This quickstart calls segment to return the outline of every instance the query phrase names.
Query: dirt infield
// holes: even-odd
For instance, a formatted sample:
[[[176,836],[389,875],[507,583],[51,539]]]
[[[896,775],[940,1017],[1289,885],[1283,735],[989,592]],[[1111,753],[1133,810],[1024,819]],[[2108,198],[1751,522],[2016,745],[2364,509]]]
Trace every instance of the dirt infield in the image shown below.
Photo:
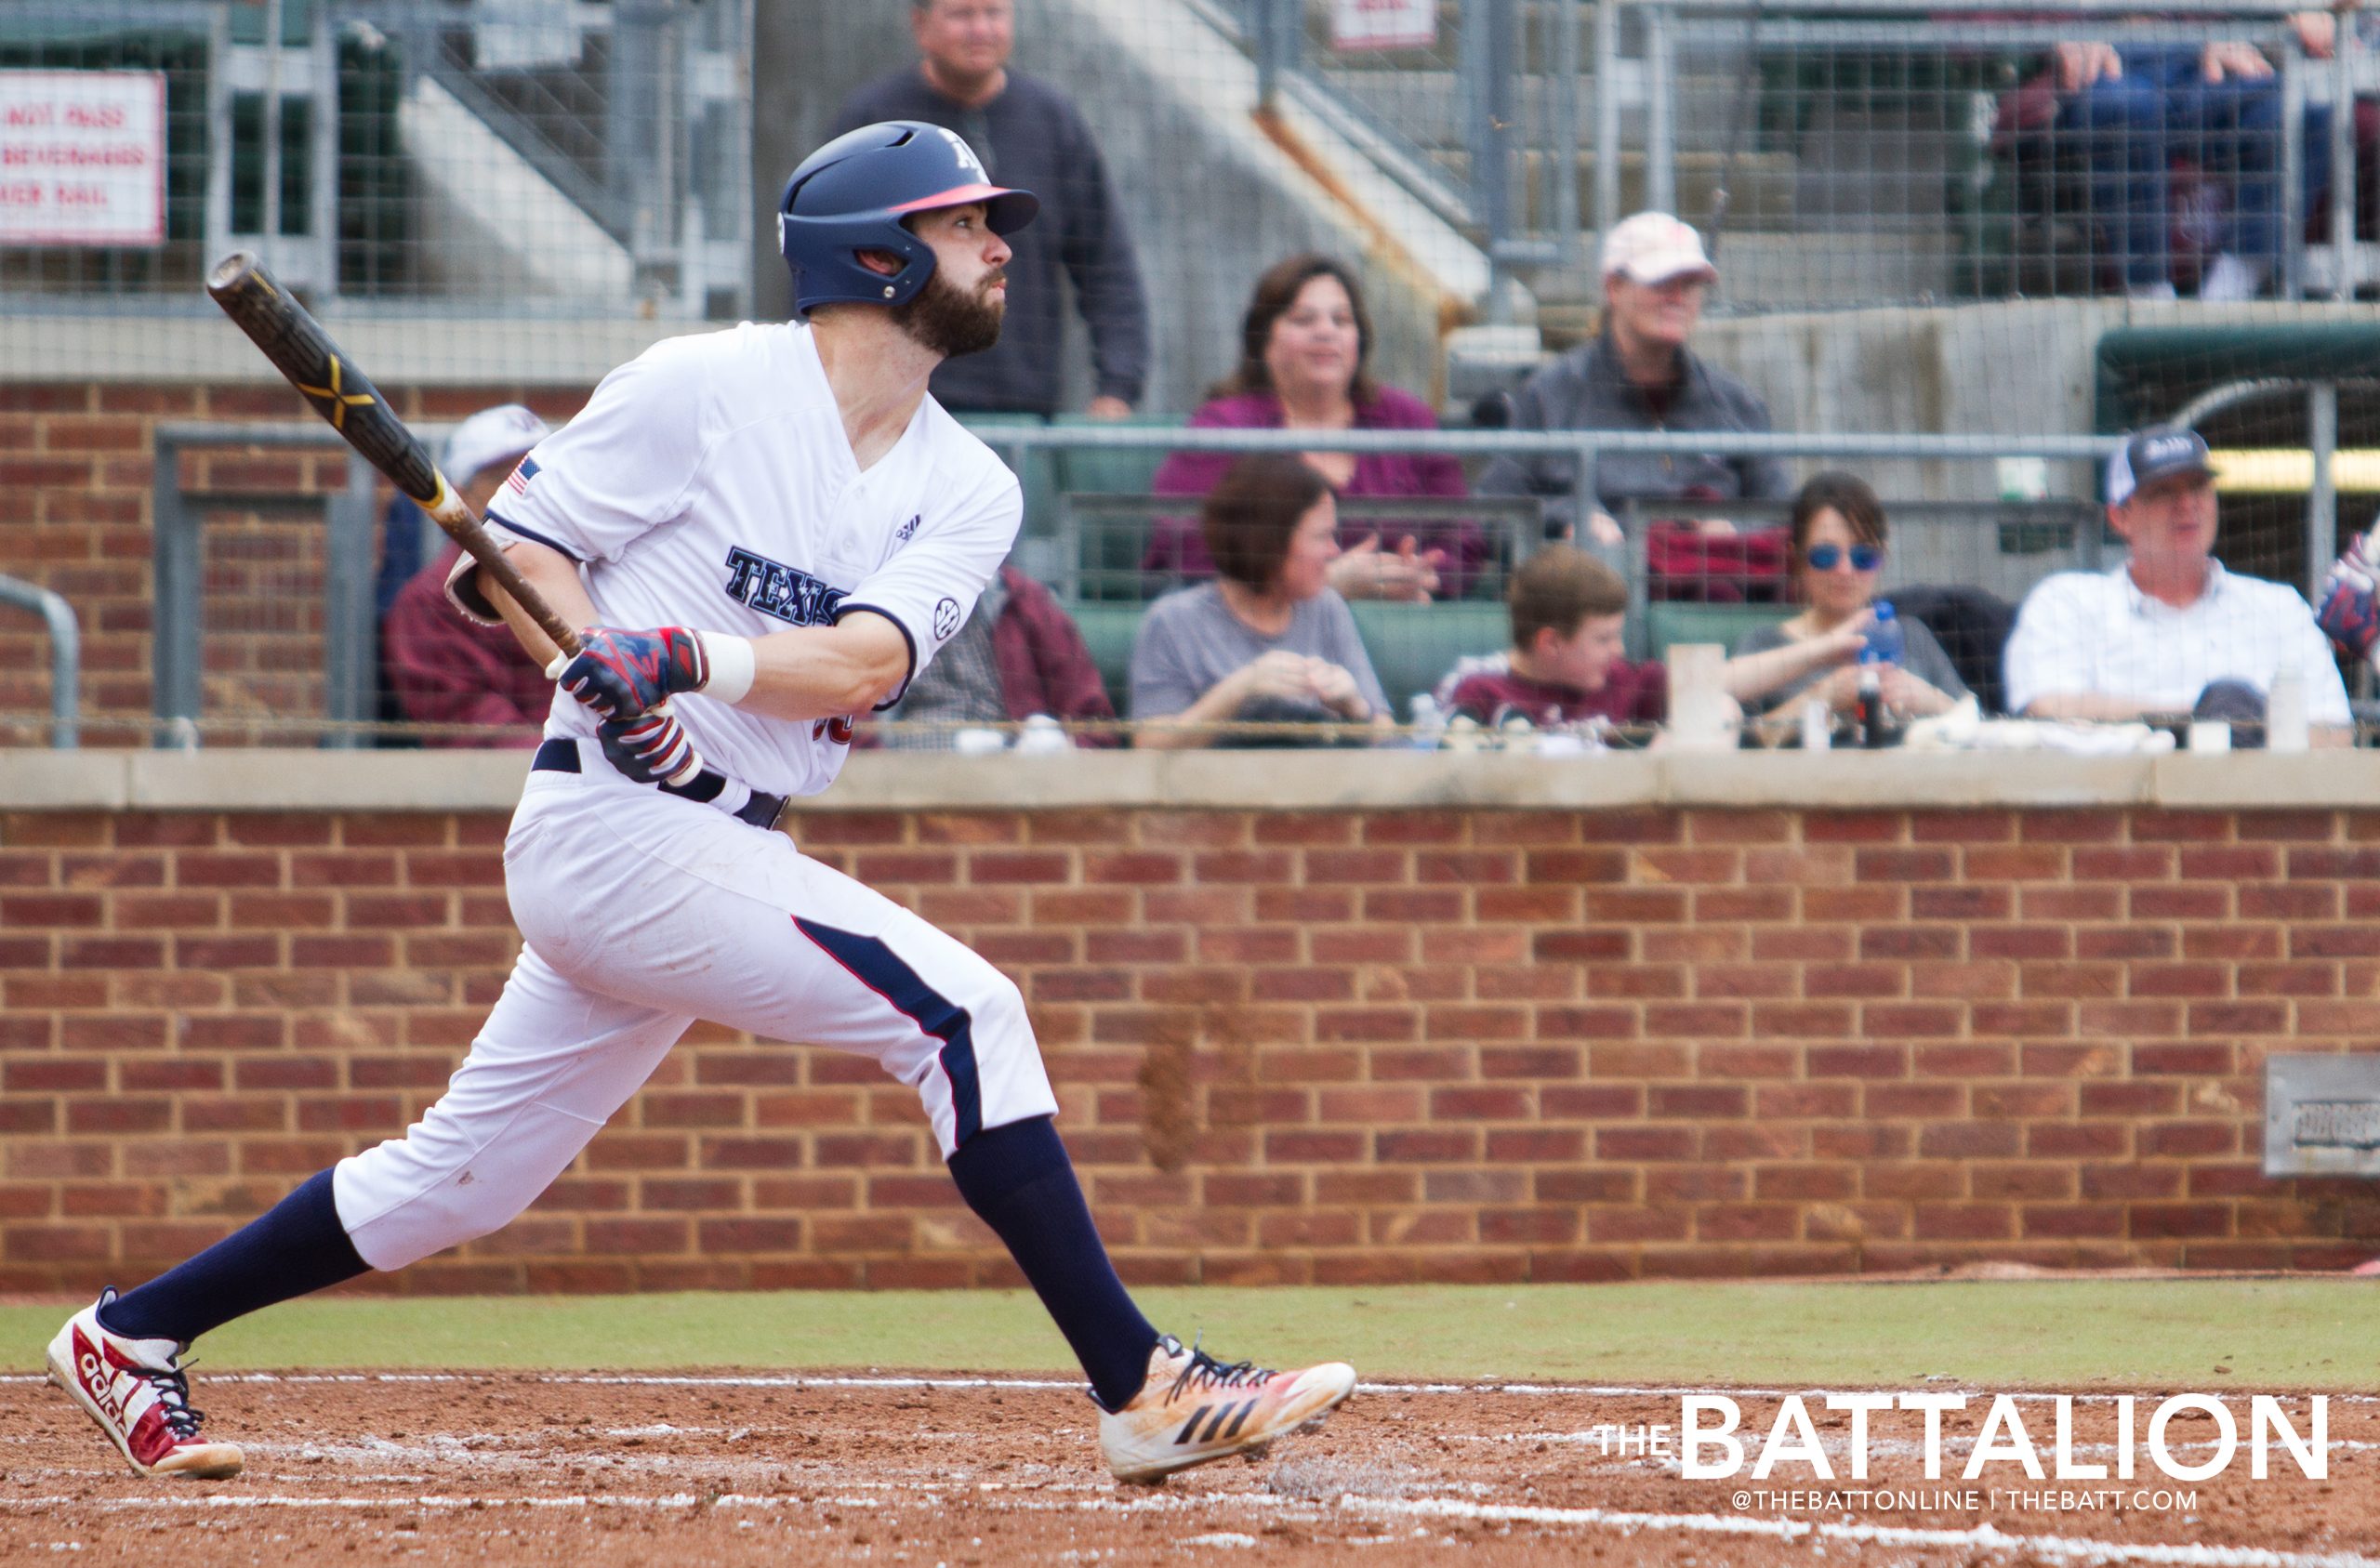
[[[1943,1419],[1943,1481],[1923,1479],[1923,1416],[1897,1410],[1871,1416],[1869,1479],[1849,1480],[1850,1417],[1809,1397],[1811,1422],[1838,1477],[1834,1495],[1776,1503],[1761,1493],[1823,1490],[1801,1460],[1753,1482],[1750,1467],[1780,1406],[1780,1390],[1735,1390],[1752,1451],[1732,1480],[1685,1480],[1673,1457],[1633,1451],[1645,1427],[1678,1424],[1683,1390],[1368,1383],[1323,1431],[1283,1443],[1265,1457],[1187,1473],[1159,1490],[1117,1489],[1095,1456],[1091,1408],[1073,1386],[1051,1379],[836,1375],[374,1374],[222,1377],[200,1384],[211,1432],[246,1445],[248,1471],[230,1483],[144,1482],[127,1473],[77,1410],[33,1377],[0,1382],[0,1561],[259,1563],[365,1562],[615,1564],[1129,1562],[1202,1559],[1366,1563],[1582,1561],[1699,1564],[2132,1562],[2379,1568],[2380,1465],[2380,1399],[2331,1398],[2327,1481],[2310,1481],[2277,1442],[2268,1481],[2251,1478],[2249,1396],[2224,1389],[2241,1444],[2225,1473],[2198,1482],[2168,1480],[2142,1449],[2135,1481],[2029,1482],[2016,1459],[1995,1460],[1976,1482],[1958,1479],[1986,1425],[1987,1397]],[[2071,1458],[2112,1465],[2117,1403],[2102,1391],[2074,1404]],[[2164,1432],[2166,1456],[2185,1466],[2211,1458],[2218,1428],[2211,1413],[2181,1411]],[[2055,1402],[2028,1396],[2016,1407],[2045,1468],[2054,1465]],[[2307,1399],[2289,1395],[2278,1406],[2301,1433],[2310,1423]],[[2056,1506],[2006,1496],[2018,1488],[2074,1493]],[[2135,1430],[2143,1443],[2160,1395],[2142,1393]],[[1973,1489],[2000,1494],[1972,1509],[1958,1495]]]

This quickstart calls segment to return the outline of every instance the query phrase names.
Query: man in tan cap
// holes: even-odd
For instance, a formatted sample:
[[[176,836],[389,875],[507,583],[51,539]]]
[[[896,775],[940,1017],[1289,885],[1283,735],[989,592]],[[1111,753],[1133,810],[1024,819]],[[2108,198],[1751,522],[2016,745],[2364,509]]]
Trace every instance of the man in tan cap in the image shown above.
[[[1599,336],[1540,369],[1514,397],[1512,425],[1517,428],[1560,429],[1768,431],[1772,424],[1765,402],[1741,380],[1703,362],[1686,347],[1717,273],[1694,229],[1669,214],[1647,211],[1617,224],[1604,239],[1601,268],[1606,305]],[[1609,454],[1597,460],[1593,496],[1576,496],[1576,461],[1566,456],[1499,457],[1480,481],[1485,493],[1547,496],[1548,521],[1567,524],[1585,544],[1618,545],[1621,534],[1609,514],[1627,499],[1784,499],[1793,488],[1783,464],[1774,459],[1707,455]]]

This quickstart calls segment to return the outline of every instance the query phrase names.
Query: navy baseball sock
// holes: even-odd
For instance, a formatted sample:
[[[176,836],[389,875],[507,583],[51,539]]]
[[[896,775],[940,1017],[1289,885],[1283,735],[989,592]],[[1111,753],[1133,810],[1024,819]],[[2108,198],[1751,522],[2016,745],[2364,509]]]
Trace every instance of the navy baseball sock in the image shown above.
[[[368,1272],[337,1216],[329,1168],[311,1177],[264,1215],[219,1243],[109,1303],[100,1313],[101,1325],[112,1333],[132,1338],[169,1338],[185,1344],[222,1324],[273,1303],[307,1294]]]
[[[967,1140],[947,1161],[950,1172],[968,1206],[998,1233],[1081,1363],[1099,1404],[1113,1412],[1140,1392],[1158,1335],[1136,1307],[1115,1272],[1051,1117],[1041,1116],[986,1129]]]

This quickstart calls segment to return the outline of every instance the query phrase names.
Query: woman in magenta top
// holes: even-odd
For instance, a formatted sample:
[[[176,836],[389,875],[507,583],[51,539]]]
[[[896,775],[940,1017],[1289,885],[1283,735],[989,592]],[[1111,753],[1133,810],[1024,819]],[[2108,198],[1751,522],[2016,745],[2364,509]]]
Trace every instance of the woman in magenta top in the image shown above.
[[[1421,399],[1373,381],[1367,371],[1373,333],[1353,270],[1328,257],[1307,254],[1279,262],[1259,279],[1243,322],[1241,363],[1189,422],[1195,428],[1436,429],[1435,417]],[[1342,553],[1330,568],[1330,586],[1343,597],[1418,600],[1458,595],[1478,576],[1488,557],[1488,540],[1474,522],[1452,518],[1419,524],[1383,542],[1377,529],[1360,522],[1341,524]],[[1464,496],[1468,492],[1460,462],[1448,454],[1316,452],[1303,455],[1341,496]],[[1198,579],[1215,574],[1195,517],[1159,519],[1142,564],[1151,573]],[[1230,465],[1234,454],[1177,452],[1160,466],[1152,487],[1157,494],[1205,495]]]

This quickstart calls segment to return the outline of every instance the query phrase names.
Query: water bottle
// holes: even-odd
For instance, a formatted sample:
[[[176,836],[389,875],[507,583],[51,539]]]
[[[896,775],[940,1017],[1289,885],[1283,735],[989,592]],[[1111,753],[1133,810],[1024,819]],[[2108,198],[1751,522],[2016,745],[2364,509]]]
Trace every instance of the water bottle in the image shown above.
[[[1858,659],[1861,664],[1885,664],[1897,665],[1903,664],[1906,647],[1905,630],[1890,601],[1879,600],[1873,605],[1873,621],[1866,635],[1866,641]]]
[[[1440,748],[1448,725],[1447,716],[1440,709],[1433,694],[1425,692],[1414,694],[1410,703],[1411,722],[1414,732],[1410,740],[1411,748],[1420,751],[1435,751]]]

